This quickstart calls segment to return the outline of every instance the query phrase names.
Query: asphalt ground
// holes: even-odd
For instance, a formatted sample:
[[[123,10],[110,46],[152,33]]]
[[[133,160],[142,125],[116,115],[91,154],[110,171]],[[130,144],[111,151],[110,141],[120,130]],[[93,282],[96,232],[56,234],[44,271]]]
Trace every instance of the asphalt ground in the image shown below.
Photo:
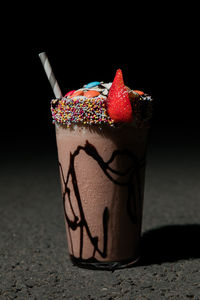
[[[55,141],[31,139],[24,137],[25,142],[17,138],[5,139],[1,154],[0,183],[0,299],[49,299],[123,299],[146,300],[163,299],[196,300],[200,299],[200,248],[199,244],[200,230],[200,161],[199,157],[200,149],[199,139],[196,133],[172,131],[152,131],[148,150],[145,195],[142,234],[142,257],[138,265],[129,269],[117,270],[113,272],[89,270],[83,269],[73,266],[68,256],[61,197],[56,148]]]

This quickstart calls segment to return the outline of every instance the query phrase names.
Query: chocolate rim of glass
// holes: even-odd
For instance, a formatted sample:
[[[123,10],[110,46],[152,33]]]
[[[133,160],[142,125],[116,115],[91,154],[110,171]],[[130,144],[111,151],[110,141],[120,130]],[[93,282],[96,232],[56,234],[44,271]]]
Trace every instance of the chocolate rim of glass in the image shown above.
[[[140,259],[140,256],[135,259],[132,258],[130,259],[119,261],[112,261],[104,262],[98,261],[94,259],[81,259],[77,258],[72,255],[70,255],[71,260],[74,265],[79,267],[87,269],[100,270],[105,270],[112,271],[118,269],[129,268],[137,264]]]

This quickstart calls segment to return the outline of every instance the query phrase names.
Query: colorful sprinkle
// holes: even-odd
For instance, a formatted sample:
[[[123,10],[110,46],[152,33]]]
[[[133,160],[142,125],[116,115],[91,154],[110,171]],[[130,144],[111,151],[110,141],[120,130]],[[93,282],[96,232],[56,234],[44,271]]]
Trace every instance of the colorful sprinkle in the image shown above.
[[[108,115],[107,108],[108,104],[107,102],[108,98],[108,94],[112,83],[107,83],[95,81],[86,85],[82,88],[78,90],[74,90],[67,92],[63,98],[59,99],[53,99],[51,102],[51,108],[53,123],[63,124],[69,127],[75,124],[93,125],[101,127],[103,124],[107,124],[110,126],[118,126],[114,120]],[[148,127],[152,114],[152,97],[140,91],[136,90],[132,90],[128,88],[129,97],[134,117],[137,127]]]
[[[99,124],[106,123],[111,125],[115,122],[108,116],[106,109],[106,105],[105,98],[100,96],[95,98],[85,98],[84,102],[81,102],[78,97],[73,97],[73,99],[65,98],[61,99],[56,107],[51,105],[52,116],[54,120],[58,123],[67,125],[68,127],[75,123],[81,123],[90,125],[95,124]],[[52,104],[53,102],[55,100],[52,100]]]

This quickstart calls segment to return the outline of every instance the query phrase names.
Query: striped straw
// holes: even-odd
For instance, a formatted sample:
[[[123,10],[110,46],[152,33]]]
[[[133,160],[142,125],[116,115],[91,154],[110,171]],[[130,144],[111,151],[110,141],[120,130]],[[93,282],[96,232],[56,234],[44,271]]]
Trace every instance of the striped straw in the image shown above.
[[[43,52],[39,54],[39,56],[45,71],[52,88],[55,96],[57,98],[61,98],[62,96],[62,94],[60,88],[52,70],[52,69],[47,56],[45,52]]]

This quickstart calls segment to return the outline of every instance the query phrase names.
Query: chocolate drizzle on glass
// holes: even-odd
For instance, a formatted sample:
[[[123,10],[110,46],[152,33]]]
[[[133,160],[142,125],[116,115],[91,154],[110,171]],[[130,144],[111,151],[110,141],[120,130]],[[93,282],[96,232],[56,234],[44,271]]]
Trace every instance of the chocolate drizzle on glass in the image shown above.
[[[86,141],[85,146],[78,146],[76,150],[72,153],[70,153],[70,163],[68,172],[66,178],[65,177],[61,163],[59,163],[62,181],[64,186],[63,197],[63,203],[65,216],[69,229],[69,239],[71,246],[72,256],[76,261],[99,262],[95,257],[96,251],[103,258],[107,257],[108,229],[108,225],[110,214],[107,207],[105,207],[102,217],[103,243],[103,249],[100,249],[99,244],[99,236],[93,236],[91,232],[85,216],[78,185],[75,167],[75,158],[79,155],[80,151],[84,151],[89,156],[95,160],[103,171],[106,177],[110,179],[114,184],[127,187],[128,195],[126,201],[127,211],[127,215],[134,224],[138,224],[140,220],[142,197],[142,192],[140,188],[140,169],[145,167],[145,161],[143,158],[140,162],[138,159],[132,152],[127,149],[121,150],[115,150],[112,154],[109,160],[105,162],[93,145]],[[118,156],[127,156],[131,163],[125,171],[114,170],[110,165]],[[93,248],[93,253],[91,258],[86,260],[82,259],[82,256],[84,244],[83,232],[84,228]],[[70,231],[74,231],[78,229],[80,227],[80,241],[79,258],[75,258],[74,256],[72,239]],[[70,177],[71,180],[79,211],[79,216],[77,216],[73,208],[73,204],[71,198],[71,191],[68,185]],[[73,220],[68,216],[65,205],[66,198],[70,206],[71,211],[73,215]],[[123,181],[120,181],[111,176],[110,173],[118,176],[118,178],[127,178]],[[133,179],[137,183],[133,186]]]

